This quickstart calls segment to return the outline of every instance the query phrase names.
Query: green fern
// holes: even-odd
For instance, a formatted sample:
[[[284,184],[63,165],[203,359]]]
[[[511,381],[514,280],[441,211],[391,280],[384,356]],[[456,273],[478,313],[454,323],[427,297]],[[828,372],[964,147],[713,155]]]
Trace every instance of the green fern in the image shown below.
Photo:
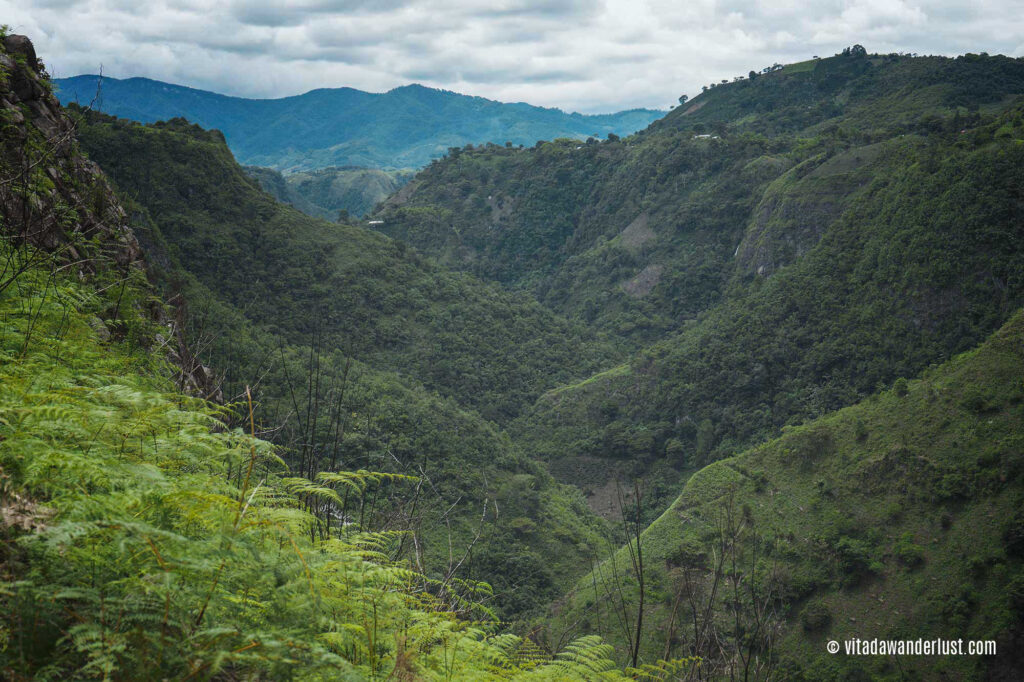
[[[172,388],[170,368],[142,337],[147,327],[141,307],[127,309],[137,336],[133,342],[104,343],[90,322],[106,305],[97,282],[81,282],[39,265],[0,294],[0,467],[4,577],[0,585],[0,668],[13,676],[40,679],[210,679],[215,677],[277,679],[624,679],[609,659],[611,649],[593,637],[576,641],[552,659],[527,640],[501,633],[493,614],[477,602],[491,596],[490,585],[471,581],[433,581],[390,557],[402,533],[340,527],[329,537],[312,532],[323,526],[319,515],[344,506],[344,492],[362,496],[371,485],[413,480],[407,476],[366,471],[321,473],[313,481],[292,476],[270,444],[222,425],[227,409],[181,395]],[[133,301],[147,297],[138,283],[128,286]],[[457,618],[452,611],[477,616],[475,624]]]

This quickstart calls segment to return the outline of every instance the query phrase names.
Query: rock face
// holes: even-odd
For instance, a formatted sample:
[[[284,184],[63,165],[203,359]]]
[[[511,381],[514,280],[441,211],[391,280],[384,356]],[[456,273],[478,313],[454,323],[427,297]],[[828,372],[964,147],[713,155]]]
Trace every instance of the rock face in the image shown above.
[[[27,36],[14,34],[4,38],[3,45],[5,52],[10,55],[20,56],[24,58],[28,66],[34,71],[38,71],[38,61],[34,47]]]
[[[4,38],[0,64],[7,81],[6,87],[0,86],[0,125],[3,130],[0,151],[0,232],[21,242],[55,252],[61,260],[76,263],[79,270],[92,271],[96,266],[96,256],[111,255],[120,268],[143,267],[142,252],[128,224],[127,216],[97,166],[83,157],[76,148],[74,124],[63,112],[40,71],[33,46],[26,36],[11,35]]]
[[[29,254],[44,250],[84,278],[114,267],[126,275],[133,270],[146,270],[143,252],[130,225],[130,219],[100,169],[78,151],[74,122],[64,113],[37,58],[31,41],[23,35],[8,35],[0,44],[0,237],[9,240]],[[215,400],[220,396],[212,373],[192,355],[176,321],[168,319],[160,305],[145,313],[168,328],[172,342],[163,344],[172,363],[180,368],[179,384],[193,393]]]

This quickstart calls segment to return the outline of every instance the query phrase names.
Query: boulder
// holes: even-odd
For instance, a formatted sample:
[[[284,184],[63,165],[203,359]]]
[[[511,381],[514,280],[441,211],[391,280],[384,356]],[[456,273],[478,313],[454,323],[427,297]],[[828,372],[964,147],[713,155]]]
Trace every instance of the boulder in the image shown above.
[[[13,34],[6,36],[3,40],[3,47],[8,54],[17,55],[24,57],[29,67],[34,71],[38,71],[38,62],[35,50],[29,38],[23,35]]]

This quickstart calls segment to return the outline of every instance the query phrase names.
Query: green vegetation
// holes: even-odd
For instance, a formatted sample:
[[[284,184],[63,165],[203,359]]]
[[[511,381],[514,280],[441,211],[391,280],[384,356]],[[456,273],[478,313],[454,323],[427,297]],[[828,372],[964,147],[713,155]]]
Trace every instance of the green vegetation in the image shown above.
[[[222,130],[236,156],[242,163],[289,171],[344,166],[396,169],[421,167],[444,154],[449,147],[484,143],[532,145],[538,140],[562,137],[584,138],[589,135],[628,134],[645,127],[665,112],[638,109],[603,115],[585,115],[520,103],[504,103],[411,84],[378,95],[349,88],[319,89],[298,96],[268,100],[243,99],[142,78],[120,79],[90,75],[54,80],[61,102],[88,104],[101,92],[97,108],[112,115],[148,123],[182,117],[205,128]]]
[[[996,139],[992,133],[1024,118],[1015,108],[976,129],[971,137],[900,138],[870,149],[874,161],[832,180],[825,174],[839,159],[801,163],[768,187],[730,265],[722,299],[685,327],[634,356],[629,374],[604,379],[584,391],[555,393],[541,399],[516,430],[543,452],[601,454],[603,435],[618,422],[630,424],[630,431],[656,430],[653,448],[622,453],[626,458],[656,457],[670,438],[682,443],[698,465],[728,455],[777,432],[785,424],[828,413],[979,342],[1024,303],[1024,237],[1018,229],[1020,196],[1024,125],[1011,126],[1018,136]],[[831,218],[803,222],[824,201]],[[851,188],[844,197],[828,193],[840,182]],[[697,437],[705,421],[711,429],[705,444]]]
[[[0,555],[0,670],[11,679],[256,679],[626,679],[607,658],[611,648],[588,636],[550,653],[502,631],[486,601],[492,588],[453,570],[437,580],[420,570],[429,551],[410,553],[409,513],[393,490],[432,484],[426,466],[417,477],[354,468],[304,469],[323,463],[302,447],[275,446],[256,437],[257,423],[248,388],[243,402],[217,406],[179,391],[172,378],[207,392],[195,382],[205,374],[180,347],[183,306],[170,311],[153,295],[122,209],[99,172],[78,153],[68,121],[44,90],[19,89],[33,104],[18,117],[4,106],[4,144],[0,167]],[[449,429],[486,447],[502,440],[480,419],[391,378],[392,395],[373,395],[382,406],[394,401],[392,419],[424,419],[410,410],[418,391]],[[211,298],[208,303],[243,335],[257,332],[237,311]],[[496,478],[491,483],[545,489],[543,474]],[[498,451],[473,471],[483,477],[517,457]],[[39,77],[24,63],[9,73],[18,87]],[[151,226],[154,254],[170,267],[162,236]],[[389,376],[367,370],[362,386],[371,392]],[[542,509],[566,502],[554,487],[538,502]],[[453,528],[461,521],[453,503],[445,515]],[[341,405],[360,421],[365,405]],[[147,220],[142,206],[131,204],[135,222]],[[560,521],[571,517],[571,508],[556,507]],[[358,437],[371,438],[370,419]],[[298,450],[308,456],[287,466]]]
[[[140,237],[157,247],[162,239],[168,263],[178,263],[225,302],[243,311],[246,317],[294,342],[335,350],[383,369],[401,372],[499,422],[506,422],[544,390],[588,374],[613,353],[581,324],[567,322],[530,299],[433,266],[402,244],[360,227],[311,219],[265,195],[233,160],[219,133],[204,131],[181,120],[146,126],[89,112],[82,122],[78,137],[86,153],[151,217],[151,226],[141,225]],[[232,373],[230,359],[219,368]]]
[[[97,288],[43,261],[21,272],[0,294],[0,562],[0,669],[11,678],[138,679],[181,678],[366,679],[594,679],[625,679],[608,659],[609,649],[594,637],[579,639],[553,660],[517,637],[502,633],[486,608],[461,599],[451,587],[428,579],[398,559],[405,533],[375,531],[377,516],[339,525],[328,510],[360,506],[377,490],[416,484],[363,471],[322,474],[313,481],[294,477],[269,443],[224,426],[229,410],[175,392],[154,336],[148,348],[102,340],[95,323],[108,304]],[[3,241],[0,259],[18,266],[20,254]],[[122,315],[145,327],[148,320],[131,310]],[[484,585],[470,585],[479,594],[490,590]]]
[[[506,421],[559,377],[582,376],[609,352],[579,325],[569,325],[532,301],[433,267],[402,245],[362,228],[316,220],[271,200],[234,163],[220,136],[177,121],[148,127],[91,113],[80,121],[80,143],[134,201],[136,230],[158,267],[169,299],[186,301],[176,316],[204,362],[222,371],[224,395],[237,400],[249,384],[256,389],[256,420],[267,437],[285,448],[288,464],[307,477],[342,466],[395,472],[423,478],[423,485],[372,502],[391,510],[390,522],[421,534],[418,545],[403,547],[427,574],[441,578],[457,570],[460,577],[490,581],[496,590],[493,605],[504,618],[512,619],[539,610],[573,581],[606,545],[607,531],[573,488],[559,485],[489,420]],[[539,530],[526,534],[514,523],[518,517],[530,517]]]
[[[707,91],[633,137],[453,148],[371,214],[376,227],[311,217],[275,201],[234,160],[222,134],[176,119],[145,125],[73,107],[63,118],[24,42],[17,59],[3,53],[0,170],[0,671],[12,678],[402,679],[1017,679],[1022,674],[1012,649],[1024,633],[1024,214],[1024,61],[983,55],[949,59],[870,55],[857,45],[832,58],[776,68]],[[998,657],[852,657],[826,654],[825,641],[856,638],[996,640]],[[339,195],[335,171],[293,175],[307,209]],[[291,191],[283,175],[253,171],[278,197]],[[395,92],[429,109],[438,93],[413,87]],[[317,122],[308,117],[298,131],[313,141]],[[179,91],[184,104],[215,100]]]
[[[866,199],[865,182],[903,170],[892,166],[905,152],[920,160],[926,173],[948,147],[982,146],[1000,130],[1005,148],[1013,148],[1014,98],[1024,95],[1024,62],[1001,57],[921,58],[847,56],[814,61],[813,71],[781,71],[723,86],[700,95],[633,137],[621,141],[585,144],[565,139],[522,150],[491,147],[455,151],[420,174],[410,189],[378,211],[385,233],[402,239],[447,264],[534,294],[548,306],[644,344],[681,327],[718,302],[736,272],[769,274],[810,250],[834,222]],[[964,157],[941,171],[948,177],[974,161]],[[1003,113],[1002,126],[985,126]]]
[[[1024,312],[1020,312],[980,347],[926,372],[920,380],[903,382],[904,391],[889,390],[822,419],[784,431],[780,438],[709,466],[691,477],[672,506],[642,534],[647,588],[645,659],[692,653],[704,657],[704,668],[722,672],[731,663],[743,667],[751,653],[773,666],[775,677],[806,680],[895,677],[972,679],[1013,669],[1008,657],[862,657],[832,656],[825,651],[826,640],[948,638],[997,640],[1000,652],[1011,651],[1024,623],[1013,589],[1024,573],[1024,556],[1017,542],[1024,488]],[[570,636],[575,632],[599,633],[615,643],[622,659],[629,645],[616,616],[619,594],[627,593],[626,608],[635,614],[637,587],[625,548],[578,584],[549,625],[552,636]],[[977,410],[979,390],[984,396],[984,409]]]
[[[389,171],[355,167],[327,168],[283,175],[272,169],[249,166],[244,170],[258,181],[262,189],[279,201],[290,204],[306,214],[333,221],[348,222],[348,217],[359,218],[411,180],[416,172],[410,169]]]
[[[630,139],[597,143],[549,142],[528,150],[496,148],[458,150],[424,170],[406,191],[376,211],[380,231],[414,245],[440,262],[533,294],[547,306],[628,342],[635,351],[628,370],[545,394],[512,428],[513,435],[546,460],[602,457],[642,464],[637,471],[686,471],[755,444],[791,423],[826,414],[979,343],[1024,303],[1020,198],[1024,119],[1024,62],[1001,57],[925,58],[850,55],[814,61],[814,69],[781,70],[709,90]],[[671,473],[648,474],[658,486],[674,482]],[[652,494],[652,516],[668,500]]]

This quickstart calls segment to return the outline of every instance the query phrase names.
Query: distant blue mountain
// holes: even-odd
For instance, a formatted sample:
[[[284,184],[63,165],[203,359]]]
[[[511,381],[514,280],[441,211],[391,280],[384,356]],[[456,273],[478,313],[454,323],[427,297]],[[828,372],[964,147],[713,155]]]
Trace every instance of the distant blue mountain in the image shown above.
[[[416,85],[403,86],[379,95],[349,88],[314,90],[298,96],[275,99],[244,99],[143,78],[119,79],[89,75],[54,80],[61,102],[94,103],[94,108],[116,116],[147,122],[182,117],[203,127],[220,129],[239,162],[289,171],[337,166],[360,166],[382,168],[420,167],[443,155],[449,147],[486,143],[531,145],[541,139],[603,137],[610,133],[626,135],[645,127],[666,112],[638,109],[603,115],[585,115],[520,103],[504,103]]]

